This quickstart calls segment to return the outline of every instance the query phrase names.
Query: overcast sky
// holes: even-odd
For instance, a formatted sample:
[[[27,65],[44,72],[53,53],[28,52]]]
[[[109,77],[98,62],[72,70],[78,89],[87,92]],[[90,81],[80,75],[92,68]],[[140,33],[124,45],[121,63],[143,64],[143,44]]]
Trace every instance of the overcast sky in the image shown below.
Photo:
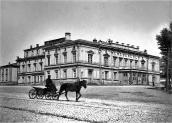
[[[160,56],[157,44],[155,37],[163,27],[167,27],[172,19],[172,1],[141,1],[143,2],[135,1],[130,2],[122,1],[123,2],[115,1],[103,0],[99,3],[98,0],[88,1],[81,0],[80,2],[76,0],[74,1],[70,0],[62,1],[39,0],[35,1],[31,0],[1,0],[1,9],[0,14],[1,18],[1,22],[0,55],[0,65],[6,64],[10,61],[11,62],[15,62],[17,56],[23,57],[24,55],[23,50],[30,47],[30,45],[34,45],[34,46],[38,43],[43,46],[44,41],[52,39],[64,37],[64,32],[71,32],[71,39],[81,39],[92,40],[93,38],[100,39],[105,41],[109,38],[113,40],[113,42],[119,41],[121,43],[129,44],[139,46],[141,50],[147,49],[149,54],[156,55]]]

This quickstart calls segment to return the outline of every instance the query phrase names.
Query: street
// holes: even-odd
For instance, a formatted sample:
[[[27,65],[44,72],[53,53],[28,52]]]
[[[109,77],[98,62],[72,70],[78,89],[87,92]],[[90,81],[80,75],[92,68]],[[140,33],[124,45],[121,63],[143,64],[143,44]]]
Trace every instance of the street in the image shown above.
[[[80,102],[75,102],[75,94],[70,92],[68,96],[71,101],[67,101],[63,94],[59,101],[55,100],[35,99],[29,99],[28,92],[32,87],[26,86],[1,86],[0,89],[0,122],[75,122],[73,123],[80,122],[137,122],[172,122],[172,95],[163,92],[158,90],[152,89],[148,86],[89,86],[86,90],[82,89],[81,93],[83,95],[79,101]]]

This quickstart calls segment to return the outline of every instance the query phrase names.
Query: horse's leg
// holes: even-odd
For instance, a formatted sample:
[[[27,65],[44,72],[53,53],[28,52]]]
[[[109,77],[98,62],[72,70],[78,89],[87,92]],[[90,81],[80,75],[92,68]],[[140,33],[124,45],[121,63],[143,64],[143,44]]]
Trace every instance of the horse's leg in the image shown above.
[[[57,98],[58,101],[61,94],[61,92],[60,90]]]
[[[80,92],[78,92],[79,96],[78,95],[77,102],[81,96],[82,96]]]
[[[68,102],[69,100],[67,96],[68,91],[65,91],[65,95]]]
[[[78,93],[76,91],[76,101],[78,101]]]

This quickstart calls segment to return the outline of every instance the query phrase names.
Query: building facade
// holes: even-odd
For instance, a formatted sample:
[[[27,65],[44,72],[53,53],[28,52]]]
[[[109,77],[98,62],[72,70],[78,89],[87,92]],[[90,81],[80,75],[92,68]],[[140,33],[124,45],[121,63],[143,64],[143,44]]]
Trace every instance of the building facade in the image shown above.
[[[32,47],[32,44],[29,49],[25,49],[24,52],[24,58],[21,58],[17,57],[17,60],[16,60],[19,67],[18,72],[18,84],[25,84],[23,85],[32,84],[41,84],[44,80],[44,64],[45,54],[43,48],[45,46],[39,46],[39,44],[37,44],[36,47]]]
[[[20,67],[18,77],[19,75],[19,83],[34,83],[32,84],[40,83],[46,79],[49,74],[56,84],[59,84],[65,82],[75,82],[78,78],[87,80],[89,84],[97,84],[102,85],[106,84],[111,85],[157,85],[159,82],[160,78],[159,61],[159,57],[150,55],[146,51],[140,51],[138,46],[121,44],[119,42],[113,43],[113,41],[109,39],[108,41],[97,41],[95,38],[93,41],[89,41],[81,39],[75,40],[71,40],[71,33],[65,33],[65,37],[49,41],[44,42],[44,45],[42,46],[37,45],[36,47],[24,50],[25,58],[17,58],[17,62]]]
[[[18,67],[16,63],[11,64],[9,63],[8,65],[0,66],[0,85],[16,85],[18,80],[17,77],[17,71]]]
[[[57,83],[64,82],[71,82],[76,81],[77,78],[83,79],[87,80],[89,84],[99,84],[120,85],[118,84],[125,85],[131,84],[142,85],[155,85],[159,83],[160,76],[159,63],[159,57],[155,56],[149,55],[146,50],[143,52],[139,50],[139,47],[130,46],[129,44],[125,45],[118,42],[114,43],[110,39],[106,42],[94,40],[92,41],[88,41],[80,39],[76,40],[70,40],[70,33],[67,33],[64,40],[59,42],[57,41],[51,44],[51,41],[49,41],[49,45],[44,46],[45,54],[45,64],[44,68],[45,72],[45,77],[51,75],[53,80]]]

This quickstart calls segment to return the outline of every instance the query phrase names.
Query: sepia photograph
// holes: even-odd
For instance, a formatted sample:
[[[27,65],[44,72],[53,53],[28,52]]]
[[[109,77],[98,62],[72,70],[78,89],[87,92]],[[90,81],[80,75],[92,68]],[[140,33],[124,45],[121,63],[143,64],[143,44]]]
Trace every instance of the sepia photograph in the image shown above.
[[[0,0],[0,122],[3,123],[65,123],[172,123],[172,0]]]

